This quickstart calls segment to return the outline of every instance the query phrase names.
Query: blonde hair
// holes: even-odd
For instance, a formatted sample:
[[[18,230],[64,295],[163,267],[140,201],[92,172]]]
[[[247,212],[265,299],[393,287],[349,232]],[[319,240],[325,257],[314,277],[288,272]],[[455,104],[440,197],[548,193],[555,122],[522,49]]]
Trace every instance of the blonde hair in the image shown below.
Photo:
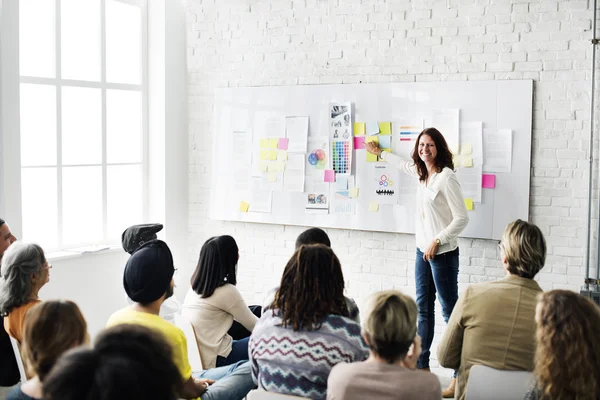
[[[500,246],[508,265],[507,269],[511,274],[526,278],[533,279],[538,272],[542,269],[545,263],[546,255],[546,242],[540,229],[535,225],[528,222],[518,219],[508,224],[504,232]]]
[[[418,312],[416,303],[412,298],[398,291],[390,290],[374,294],[367,303],[368,315],[363,325],[363,333],[372,351],[389,363],[394,363],[404,358],[413,342],[417,332],[417,316]]]

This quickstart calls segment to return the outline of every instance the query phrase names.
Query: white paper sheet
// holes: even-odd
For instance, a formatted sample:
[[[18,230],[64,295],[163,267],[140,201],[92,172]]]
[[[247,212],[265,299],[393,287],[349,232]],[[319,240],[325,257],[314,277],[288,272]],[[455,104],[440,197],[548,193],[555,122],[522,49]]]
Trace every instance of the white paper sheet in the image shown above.
[[[477,203],[481,203],[482,187],[483,148],[482,135],[482,122],[471,122],[467,123],[462,123],[461,128],[459,154],[455,155],[458,165],[454,164],[457,171],[456,175],[459,181],[464,198],[470,198]],[[473,167],[461,167],[459,162],[464,156],[472,158]],[[471,154],[463,154],[467,144],[471,146]]]
[[[450,146],[459,144],[460,140],[459,133],[459,118],[460,114],[459,109],[434,109],[431,116],[432,120],[431,127],[434,127],[440,131],[449,145]]]
[[[309,118],[302,116],[297,117],[286,117],[285,122],[285,135],[289,139],[288,152],[306,152]]]
[[[488,129],[483,129],[483,147],[484,149],[483,172],[500,173],[506,173],[511,172],[512,164],[512,130],[508,129],[500,129],[496,131]]]
[[[272,204],[272,191],[268,190],[261,190],[261,178],[252,178],[250,185],[250,191],[247,197],[249,206],[249,212],[257,212],[270,213]]]
[[[305,172],[305,153],[288,153],[288,157],[285,174],[284,172],[283,187],[284,191],[297,192],[304,192]]]
[[[399,173],[398,169],[386,163],[374,163],[372,168],[373,168],[369,191],[369,198],[374,201],[377,201],[380,205],[385,204],[396,204],[398,200],[398,194],[399,182],[398,177]]]
[[[306,202],[305,207],[306,213],[329,213],[329,205],[330,201],[329,196],[329,183],[321,183],[312,181],[308,181],[306,191]]]

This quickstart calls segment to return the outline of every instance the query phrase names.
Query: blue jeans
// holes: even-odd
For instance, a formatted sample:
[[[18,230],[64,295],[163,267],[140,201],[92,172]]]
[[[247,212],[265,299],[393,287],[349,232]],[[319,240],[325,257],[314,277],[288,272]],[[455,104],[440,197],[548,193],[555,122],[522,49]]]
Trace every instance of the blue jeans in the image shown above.
[[[213,368],[200,372],[193,373],[193,377],[199,379],[209,379],[216,380],[201,397],[201,400],[243,400],[249,391],[256,388],[251,376],[251,367],[249,361],[241,361],[226,367]]]
[[[225,358],[217,355],[216,366],[219,367],[228,365],[233,364],[239,361],[249,360],[248,345],[249,341],[249,337],[239,340],[234,340],[232,343],[232,348],[230,354]]]
[[[433,260],[424,261],[422,252],[417,248],[415,267],[416,293],[416,301],[418,308],[418,333],[422,340],[422,352],[417,363],[417,368],[429,368],[430,348],[433,341],[435,325],[435,317],[434,308],[436,297],[436,292],[438,293],[444,319],[446,324],[458,299],[458,290],[459,248],[455,250],[435,256]]]

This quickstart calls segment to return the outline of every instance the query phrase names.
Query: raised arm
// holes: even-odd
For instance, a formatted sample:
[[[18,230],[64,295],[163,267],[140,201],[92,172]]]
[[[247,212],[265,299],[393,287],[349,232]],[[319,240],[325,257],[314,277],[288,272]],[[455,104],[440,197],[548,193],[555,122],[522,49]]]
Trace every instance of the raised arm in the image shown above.
[[[408,175],[418,177],[418,173],[417,172],[413,161],[404,159],[399,156],[389,152],[381,150],[374,142],[370,142],[366,144],[366,150],[370,153],[378,155],[381,159],[389,163]]]

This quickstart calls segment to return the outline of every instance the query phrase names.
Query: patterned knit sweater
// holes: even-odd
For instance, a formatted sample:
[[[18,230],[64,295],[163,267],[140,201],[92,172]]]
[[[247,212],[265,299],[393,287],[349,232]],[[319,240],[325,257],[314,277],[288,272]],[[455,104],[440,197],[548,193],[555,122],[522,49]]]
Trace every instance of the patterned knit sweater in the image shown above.
[[[249,352],[252,368],[252,377],[259,388],[269,391],[315,399],[325,399],[329,374],[333,366],[341,362],[347,363],[365,360],[370,352],[360,334],[360,325],[348,318],[337,315],[327,315],[319,330],[309,331],[297,331],[281,326],[282,321],[277,310],[267,310],[256,325],[249,340]]]

